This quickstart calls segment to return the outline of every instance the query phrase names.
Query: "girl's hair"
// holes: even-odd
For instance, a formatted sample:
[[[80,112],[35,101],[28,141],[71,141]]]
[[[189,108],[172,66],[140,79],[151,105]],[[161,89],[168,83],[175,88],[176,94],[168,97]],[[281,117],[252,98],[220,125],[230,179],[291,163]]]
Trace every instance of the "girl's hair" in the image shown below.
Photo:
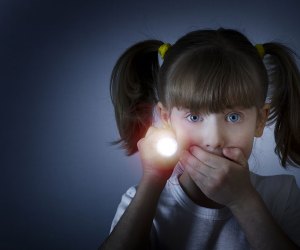
[[[245,108],[255,107],[259,109],[263,107],[268,96],[270,104],[269,124],[275,123],[274,135],[276,144],[275,151],[281,159],[282,166],[286,167],[287,163],[294,166],[300,165],[300,75],[294,59],[295,52],[282,44],[273,42],[263,44],[266,55],[264,62],[256,49],[245,36],[236,30],[221,28],[217,30],[200,30],[191,32],[182,37],[168,50],[160,68],[158,57],[158,49],[164,42],[155,40],[148,40],[135,44],[124,52],[118,60],[112,72],[110,89],[112,101],[115,109],[115,115],[120,137],[119,143],[126,149],[127,155],[131,155],[137,151],[137,143],[145,134],[153,119],[153,109],[159,100],[170,111],[173,107],[190,109],[192,112],[217,113],[226,109],[238,106]]]

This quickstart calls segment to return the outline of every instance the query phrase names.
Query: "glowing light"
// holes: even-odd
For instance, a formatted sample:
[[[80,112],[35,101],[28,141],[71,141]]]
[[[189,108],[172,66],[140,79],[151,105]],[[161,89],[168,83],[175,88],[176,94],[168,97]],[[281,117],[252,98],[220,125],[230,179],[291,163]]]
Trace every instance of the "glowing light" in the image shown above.
[[[175,154],[177,150],[177,143],[175,139],[169,137],[166,137],[159,139],[157,145],[157,150],[160,154],[164,156],[169,157]]]

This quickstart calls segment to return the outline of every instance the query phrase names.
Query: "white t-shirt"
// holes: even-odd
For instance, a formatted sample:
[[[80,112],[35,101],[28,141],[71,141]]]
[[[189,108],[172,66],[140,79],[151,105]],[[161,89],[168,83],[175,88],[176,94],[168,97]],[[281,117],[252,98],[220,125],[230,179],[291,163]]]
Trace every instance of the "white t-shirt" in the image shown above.
[[[183,250],[216,249],[251,249],[243,232],[235,218],[227,207],[216,209],[205,208],[195,204],[185,193],[180,186],[178,179],[182,172],[182,168],[178,165],[175,169],[172,175],[161,194],[158,204],[156,214],[153,223],[151,235],[151,243],[152,249],[160,249],[164,250],[173,249]],[[300,246],[300,191],[293,176],[284,175],[268,176],[260,176],[251,172],[251,182],[263,199],[270,212],[278,223],[288,236],[293,241]],[[131,187],[123,196],[111,226],[111,231],[117,223],[134,196],[136,192],[136,187]]]

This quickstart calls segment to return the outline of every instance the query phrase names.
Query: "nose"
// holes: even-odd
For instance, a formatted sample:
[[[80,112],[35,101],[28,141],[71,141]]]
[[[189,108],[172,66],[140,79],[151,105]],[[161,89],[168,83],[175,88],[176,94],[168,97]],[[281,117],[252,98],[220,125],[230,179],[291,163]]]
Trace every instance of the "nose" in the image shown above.
[[[201,133],[201,141],[202,147],[208,151],[212,152],[221,153],[225,143],[225,131],[221,124],[215,119],[214,118],[208,120],[204,130]]]

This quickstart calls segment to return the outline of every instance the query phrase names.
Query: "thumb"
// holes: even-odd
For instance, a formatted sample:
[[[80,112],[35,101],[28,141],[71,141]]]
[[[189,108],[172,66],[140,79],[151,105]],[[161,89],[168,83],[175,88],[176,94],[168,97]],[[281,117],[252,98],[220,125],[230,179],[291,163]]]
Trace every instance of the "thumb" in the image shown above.
[[[224,148],[223,151],[224,156],[233,161],[237,163],[242,166],[248,167],[248,162],[246,158],[241,150],[242,149],[236,148]]]

